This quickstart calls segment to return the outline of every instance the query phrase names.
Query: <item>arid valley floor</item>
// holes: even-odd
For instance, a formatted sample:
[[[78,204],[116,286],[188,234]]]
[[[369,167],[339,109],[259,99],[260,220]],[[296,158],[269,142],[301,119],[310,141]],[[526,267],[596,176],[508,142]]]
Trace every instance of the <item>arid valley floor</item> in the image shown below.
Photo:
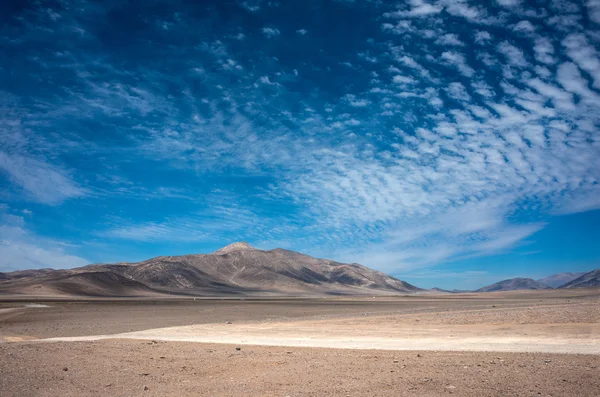
[[[400,396],[600,396],[600,289],[507,292],[499,293],[420,295],[393,297],[363,297],[232,299],[155,298],[90,300],[32,299],[4,297],[0,304],[0,393],[1,397],[61,396]]]

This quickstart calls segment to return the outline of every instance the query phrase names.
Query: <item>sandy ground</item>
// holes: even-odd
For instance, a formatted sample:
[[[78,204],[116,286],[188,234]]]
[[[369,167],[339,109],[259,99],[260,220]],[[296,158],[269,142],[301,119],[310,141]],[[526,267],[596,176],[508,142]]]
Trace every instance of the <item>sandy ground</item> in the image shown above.
[[[83,396],[213,396],[217,397],[244,396],[315,396],[446,396],[558,396],[597,397],[600,393],[600,357],[596,355],[571,355],[549,354],[448,352],[413,352],[244,346],[238,351],[234,345],[118,340],[105,340],[96,342],[50,343],[8,343],[0,345],[0,388],[2,397]]]
[[[24,307],[24,302],[6,302],[0,306],[0,396],[15,396],[145,395],[152,396],[381,396],[385,395],[436,396],[448,394],[471,396],[600,396],[600,291],[591,291],[453,295],[366,299],[321,299],[242,301],[120,301],[36,302],[38,306]]]

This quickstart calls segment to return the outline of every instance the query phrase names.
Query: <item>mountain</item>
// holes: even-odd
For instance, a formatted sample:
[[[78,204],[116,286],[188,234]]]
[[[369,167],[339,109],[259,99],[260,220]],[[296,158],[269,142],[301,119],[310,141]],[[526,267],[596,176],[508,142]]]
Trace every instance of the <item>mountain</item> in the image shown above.
[[[48,269],[19,271],[5,274],[7,280],[0,280],[0,293],[88,295],[97,296],[130,296],[159,294],[214,295],[299,294],[389,294],[418,292],[419,288],[390,276],[355,263],[349,264],[315,258],[296,252],[283,249],[259,250],[244,242],[236,242],[209,254],[158,257],[137,263],[96,264],[68,270],[54,270]]]
[[[247,250],[256,250],[256,249],[245,242],[235,242],[233,243],[228,245],[214,252],[214,254],[220,255],[225,254],[236,251]]]
[[[474,292],[492,292],[501,291],[524,290],[530,290],[553,289],[545,284],[542,284],[530,278],[514,278],[501,281],[496,283],[479,289]]]
[[[434,287],[430,289],[429,288],[428,292],[433,293],[440,294],[451,293],[451,291],[442,289],[440,288]]]
[[[553,288],[557,288],[585,274],[585,272],[575,273],[569,272],[562,273],[556,274],[536,280],[538,282],[549,286]]]
[[[460,290],[456,289],[450,290],[443,289],[436,287],[432,288],[429,291],[433,293],[448,293],[452,294],[461,293],[471,292],[472,291],[466,290]]]
[[[584,274],[577,278],[559,287],[560,288],[595,288],[600,287],[600,269],[597,269]]]

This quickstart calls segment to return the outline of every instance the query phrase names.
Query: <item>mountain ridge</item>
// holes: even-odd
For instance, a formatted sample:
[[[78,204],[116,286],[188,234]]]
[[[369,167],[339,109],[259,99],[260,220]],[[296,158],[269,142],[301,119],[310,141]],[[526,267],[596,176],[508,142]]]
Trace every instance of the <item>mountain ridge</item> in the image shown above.
[[[316,258],[297,252],[283,249],[259,250],[244,242],[235,242],[209,254],[192,254],[177,256],[161,256],[134,263],[94,264],[68,270],[27,270],[3,274],[8,279],[0,280],[0,293],[27,293],[38,292],[76,295],[115,296],[154,294],[215,295],[246,295],[255,293],[276,294],[384,294],[413,293],[421,290],[411,284],[356,263],[351,264]]]
[[[560,289],[581,288],[595,288],[600,287],[600,269],[596,269],[589,272],[585,273],[579,277],[559,287]]]
[[[561,273],[555,274],[542,278],[535,280],[538,282],[549,286],[553,288],[558,288],[563,285],[585,274],[587,272],[577,272],[579,273],[571,272],[565,272]]]
[[[506,279],[490,285],[488,285],[477,290],[474,292],[496,292],[503,291],[526,290],[533,290],[552,289],[552,287],[540,283],[530,278],[515,277],[517,278]]]

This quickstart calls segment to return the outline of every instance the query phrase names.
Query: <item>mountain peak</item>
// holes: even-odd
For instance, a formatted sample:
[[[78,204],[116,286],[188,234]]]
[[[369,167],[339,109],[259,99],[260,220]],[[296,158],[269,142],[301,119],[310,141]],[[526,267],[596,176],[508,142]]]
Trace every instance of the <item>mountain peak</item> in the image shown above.
[[[246,250],[255,250],[257,249],[253,247],[243,240],[242,242],[235,242],[228,245],[214,252],[214,254],[225,254],[230,253],[235,251]]]

